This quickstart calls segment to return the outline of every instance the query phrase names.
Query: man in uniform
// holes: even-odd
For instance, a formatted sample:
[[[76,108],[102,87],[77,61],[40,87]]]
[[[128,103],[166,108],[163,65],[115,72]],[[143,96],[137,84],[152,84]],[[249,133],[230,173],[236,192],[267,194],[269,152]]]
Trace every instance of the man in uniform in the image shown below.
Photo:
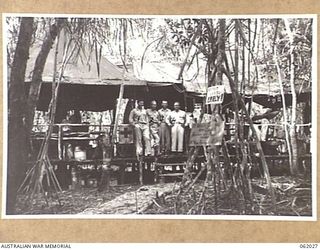
[[[168,102],[166,101],[162,101],[162,108],[158,111],[160,116],[160,127],[159,131],[160,141],[160,149],[162,153],[166,153],[170,151],[170,130],[167,123],[166,122],[167,118],[171,111],[168,107]]]
[[[145,155],[151,155],[150,137],[149,122],[147,112],[144,108],[144,101],[140,100],[139,102],[138,100],[138,106],[130,112],[129,117],[129,123],[134,126],[135,135],[136,147],[136,151],[137,157],[141,156],[143,153],[143,141],[145,145]]]
[[[171,128],[171,151],[174,152],[183,152],[184,132],[184,128],[186,121],[186,115],[185,111],[180,110],[180,106],[179,102],[175,102],[174,105],[174,110],[170,112],[170,113],[167,118],[167,123]]]
[[[151,138],[151,146],[153,150],[153,155],[157,155],[158,154],[160,141],[159,132],[160,119],[159,112],[155,109],[157,108],[157,104],[156,101],[152,101],[150,107],[151,108],[147,110],[147,113],[149,121],[150,130]]]

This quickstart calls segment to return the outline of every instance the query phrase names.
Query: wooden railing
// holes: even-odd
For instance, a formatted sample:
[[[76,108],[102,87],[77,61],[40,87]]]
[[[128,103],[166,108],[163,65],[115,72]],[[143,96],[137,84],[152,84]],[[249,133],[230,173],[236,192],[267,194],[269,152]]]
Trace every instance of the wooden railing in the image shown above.
[[[104,125],[82,124],[70,124],[64,123],[66,124],[54,124],[54,132],[55,130],[58,132],[52,133],[50,140],[57,140],[57,145],[58,157],[61,161],[63,158],[63,142],[68,141],[89,141],[96,140],[99,136],[110,132],[113,126],[114,125]],[[32,139],[38,140],[37,139],[41,140],[45,138],[45,132],[32,132]],[[86,131],[72,131],[72,128],[87,128]],[[63,131],[64,128],[70,128],[70,131]],[[49,126],[44,124],[42,125],[39,124],[38,127],[44,126],[42,127]],[[93,128],[94,130],[90,132],[90,128]]]

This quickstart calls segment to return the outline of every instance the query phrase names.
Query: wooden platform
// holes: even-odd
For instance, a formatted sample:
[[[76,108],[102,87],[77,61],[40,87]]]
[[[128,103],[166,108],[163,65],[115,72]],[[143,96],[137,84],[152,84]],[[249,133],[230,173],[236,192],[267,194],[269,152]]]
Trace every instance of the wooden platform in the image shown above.
[[[155,183],[164,182],[166,178],[179,178],[183,176],[183,170],[186,166],[187,158],[187,154],[179,154],[177,155],[165,155],[156,157],[152,156],[144,157],[139,161],[136,157],[116,158],[112,159],[111,165],[115,165],[119,167],[118,170],[119,184],[124,184],[126,169],[131,166],[132,170],[131,175],[136,176],[139,178],[133,177],[133,182],[139,181],[141,185],[145,184],[144,179],[146,175],[153,179]],[[98,167],[105,162],[101,159],[91,159],[80,161],[72,159],[66,159],[62,160],[58,159],[50,159],[51,163],[61,169],[68,172],[75,168],[78,171],[98,171]],[[281,160],[289,161],[289,155],[265,155],[265,157],[269,163],[269,167],[272,168],[277,167],[278,161]],[[200,168],[196,164],[200,164],[205,161],[204,156],[200,156],[195,161],[195,169]],[[311,153],[298,156],[300,161],[311,159]],[[35,164],[35,161],[29,161],[28,164],[31,165]],[[87,168],[82,165],[92,165],[92,168]],[[233,159],[235,156],[231,154],[230,158]],[[170,168],[170,170],[165,170],[166,166]],[[220,157],[221,161],[223,161],[223,157]],[[131,173],[127,171],[127,175]],[[131,180],[130,176],[126,176]]]

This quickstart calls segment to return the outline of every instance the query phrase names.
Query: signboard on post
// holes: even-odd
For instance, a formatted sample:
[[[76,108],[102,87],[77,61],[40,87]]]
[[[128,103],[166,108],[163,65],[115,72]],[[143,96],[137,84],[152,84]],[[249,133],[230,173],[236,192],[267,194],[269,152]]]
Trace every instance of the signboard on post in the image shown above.
[[[190,134],[190,138],[189,145],[192,146],[199,146],[208,145],[210,132],[209,127],[210,129],[210,123],[197,123],[199,124],[194,124],[194,126],[193,126]]]
[[[221,104],[223,102],[224,96],[224,85],[216,85],[218,86],[214,86],[208,87],[206,99],[206,104]]]
[[[219,119],[213,118],[211,122],[205,123],[201,123],[195,124],[191,131],[189,145],[192,146],[204,146],[221,145],[222,140],[224,133],[224,129],[225,125],[224,121],[220,118]]]

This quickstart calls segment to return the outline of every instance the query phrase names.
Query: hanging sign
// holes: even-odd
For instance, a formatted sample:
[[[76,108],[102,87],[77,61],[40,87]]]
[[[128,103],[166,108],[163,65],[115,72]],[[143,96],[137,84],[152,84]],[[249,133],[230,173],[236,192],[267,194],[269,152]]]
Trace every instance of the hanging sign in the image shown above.
[[[216,85],[218,86],[214,86],[208,87],[206,99],[206,104],[221,104],[223,102],[224,96],[224,85]]]

